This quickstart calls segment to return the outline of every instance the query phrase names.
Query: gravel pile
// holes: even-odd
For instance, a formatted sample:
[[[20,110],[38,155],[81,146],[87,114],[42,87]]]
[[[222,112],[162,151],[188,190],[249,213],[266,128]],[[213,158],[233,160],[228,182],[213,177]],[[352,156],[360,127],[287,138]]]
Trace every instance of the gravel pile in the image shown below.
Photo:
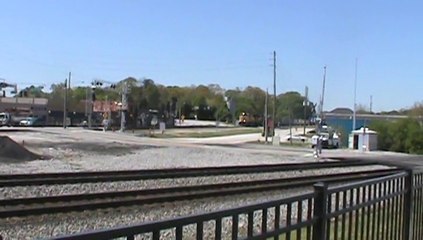
[[[92,152],[82,153],[70,148],[63,149],[47,148],[42,151],[48,151],[50,156],[56,156],[52,160],[38,161],[32,161],[25,163],[1,165],[0,173],[25,173],[70,171],[144,169],[188,167],[200,167],[213,166],[284,163],[315,162],[313,158],[305,156],[284,156],[277,153],[254,153],[243,150],[233,149],[223,149],[184,147],[163,147],[157,148],[131,149],[132,154],[122,154],[109,156],[96,154]],[[243,195],[200,200],[152,205],[129,208],[112,209],[105,211],[99,211],[54,215],[45,215],[36,217],[5,219],[0,220],[0,234],[6,239],[42,239],[65,234],[71,234],[85,231],[139,223],[220,210],[278,199],[300,194],[311,189],[304,189],[304,191],[290,191]],[[183,179],[168,179],[149,181],[139,181],[87,184],[75,184],[56,186],[50,186],[6,188],[0,188],[0,198],[39,196],[46,196],[54,194],[65,194],[117,190],[123,190],[164,187],[178,185],[190,185],[230,181],[251,180],[257,177],[250,174],[234,176],[227,178],[220,177]],[[350,169],[335,169],[306,171],[300,173],[326,174],[352,171]],[[300,174],[291,172],[277,173],[279,177],[287,177]],[[261,175],[267,178],[277,175],[273,173]],[[258,212],[255,217],[259,224],[261,216]],[[240,218],[240,226],[246,226],[245,222]],[[229,222],[228,226],[224,225],[226,229],[231,229]],[[369,169],[368,166],[360,169]]]

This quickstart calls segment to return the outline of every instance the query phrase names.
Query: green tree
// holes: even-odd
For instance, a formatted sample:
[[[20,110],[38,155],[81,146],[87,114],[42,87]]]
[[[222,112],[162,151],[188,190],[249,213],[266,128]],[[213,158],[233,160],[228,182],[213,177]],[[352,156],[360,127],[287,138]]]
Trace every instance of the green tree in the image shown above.
[[[369,127],[377,132],[378,136],[378,149],[386,151],[389,151],[392,144],[392,137],[389,130],[391,123],[387,121],[382,121],[378,120],[380,121],[372,121]]]
[[[405,143],[405,148],[408,153],[415,154],[423,154],[423,128],[421,124],[415,119],[410,119],[408,123],[407,130],[407,135]]]
[[[375,121],[369,126],[373,129],[377,131],[378,135],[378,148],[382,150],[387,150],[391,151],[408,153],[419,154],[423,154],[423,127],[419,121],[413,118],[406,118],[394,122],[382,121]]]
[[[284,123],[290,119],[304,119],[304,107],[303,102],[304,104],[305,99],[300,93],[296,92],[286,92],[286,93],[279,95],[277,101],[278,106],[277,109],[277,115],[279,119],[284,120]],[[313,110],[313,103],[309,101],[309,105],[306,108],[306,119],[310,118]]]

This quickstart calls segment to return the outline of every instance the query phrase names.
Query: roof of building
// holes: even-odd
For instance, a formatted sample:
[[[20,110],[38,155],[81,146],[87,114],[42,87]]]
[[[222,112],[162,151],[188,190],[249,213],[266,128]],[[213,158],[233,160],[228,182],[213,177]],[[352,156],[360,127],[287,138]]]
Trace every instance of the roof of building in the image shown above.
[[[366,128],[360,127],[362,128],[352,131],[353,134],[365,134],[363,133],[370,134],[377,134],[377,132],[369,129],[370,128]]]
[[[352,110],[348,108],[336,108],[331,111],[330,112],[330,113],[343,114],[353,114],[353,110]]]

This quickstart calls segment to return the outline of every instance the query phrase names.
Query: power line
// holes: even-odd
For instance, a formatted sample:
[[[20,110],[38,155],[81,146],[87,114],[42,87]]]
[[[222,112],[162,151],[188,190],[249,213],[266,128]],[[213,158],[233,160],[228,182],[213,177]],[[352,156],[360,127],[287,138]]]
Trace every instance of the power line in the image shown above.
[[[272,135],[272,139],[274,139],[275,131],[276,112],[276,51],[273,51],[273,86],[274,90],[273,107],[272,121],[273,125],[272,128],[273,132]]]

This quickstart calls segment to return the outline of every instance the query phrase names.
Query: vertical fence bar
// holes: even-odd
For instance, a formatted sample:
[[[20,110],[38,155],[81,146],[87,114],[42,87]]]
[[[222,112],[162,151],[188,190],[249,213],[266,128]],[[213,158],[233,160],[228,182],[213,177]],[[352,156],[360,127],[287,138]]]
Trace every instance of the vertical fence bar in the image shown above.
[[[327,185],[324,183],[318,183],[314,185],[315,198],[314,203],[314,212],[312,217],[316,219],[316,223],[313,227],[313,240],[326,240],[327,238],[326,234],[327,212],[327,208],[328,206],[327,202],[328,198],[327,189]]]
[[[297,203],[297,224],[302,222],[302,213],[303,209],[302,208],[303,200],[299,200]],[[297,238],[295,239],[302,239],[302,228],[298,228],[297,231]]]
[[[406,240],[411,240],[413,237],[412,233],[413,229],[412,230],[413,224],[413,198],[414,200],[413,193],[413,181],[414,175],[413,170],[407,170],[407,175],[405,179],[405,188],[404,209],[404,232],[403,239]]]
[[[360,213],[360,209],[356,209],[358,210],[355,210],[355,221],[354,226],[355,224],[355,229],[354,239],[358,239],[359,235],[359,228],[360,218],[359,220]],[[360,197],[361,189],[362,188],[358,187],[356,189],[356,203],[358,205],[360,202]]]
[[[202,240],[203,238],[203,221],[199,221],[201,222],[197,222],[196,231],[197,229],[196,235],[196,239],[198,240]]]
[[[420,204],[418,204],[418,203],[420,199],[420,192],[417,186],[418,186],[419,182],[419,175],[415,174],[413,178],[413,186],[415,186],[415,188],[416,189],[412,190],[413,194],[413,198],[414,208],[411,212],[412,215],[414,216],[413,221],[414,224],[412,232],[413,232],[412,237],[409,239],[417,240],[420,232],[419,230],[420,212]]]
[[[382,224],[381,226],[382,230],[382,234],[381,232],[382,239],[386,239],[386,208],[386,200],[383,200],[382,203]],[[383,182],[382,185],[383,192],[383,196],[387,195],[386,194],[386,182]]]
[[[156,230],[154,231],[153,232],[153,238],[152,236],[153,240],[159,240],[160,238],[160,230]]]
[[[371,237],[370,239],[374,240],[376,235],[377,238],[376,229],[376,204],[373,204],[372,207],[372,216],[373,214],[372,222],[372,226]],[[377,197],[377,186],[378,185],[374,184],[372,186],[372,198],[374,201]]]
[[[371,224],[371,205],[367,206],[367,219],[366,239],[370,239],[370,235],[371,227],[370,222]],[[367,188],[367,197],[366,201],[368,201],[372,199],[372,185],[369,185]]]
[[[384,220],[380,217],[382,217],[381,210],[382,212],[382,206],[380,198],[382,197],[382,184],[380,183],[377,184],[378,191],[378,195],[379,201],[377,203],[377,221],[376,234],[379,238],[381,234],[380,228],[381,230],[382,220]]]
[[[416,189],[418,191],[419,195],[418,201],[417,201],[413,203],[418,203],[419,210],[418,213],[419,219],[418,223],[420,223],[418,227],[418,235],[420,239],[418,240],[422,240],[423,238],[423,228],[421,223],[423,222],[423,205],[422,207],[423,199],[423,191],[422,186],[420,186],[423,182],[423,174],[419,172],[418,176],[418,180],[416,186],[417,186]]]
[[[399,216],[398,207],[399,203],[398,198],[400,196],[395,196],[393,200],[394,201],[393,212],[394,216],[393,217],[393,228],[395,229],[393,235],[393,239],[398,239],[398,238],[397,234],[399,230],[398,225],[398,214]],[[394,188],[393,188],[395,193],[397,193],[399,190],[398,185],[399,179],[395,179],[394,182]]]
[[[327,213],[331,213],[332,211],[332,194],[328,194],[327,199]],[[326,218],[327,220],[326,233],[327,231],[326,236],[329,240],[330,239],[331,233],[331,220],[330,218]]]
[[[397,202],[397,196],[394,196],[392,199],[392,215],[393,213],[392,219],[392,223],[391,225],[393,229],[392,233],[391,238],[397,240],[396,236],[395,236],[398,229],[396,225],[396,221],[397,217],[396,207],[398,203]],[[397,193],[397,187],[396,189],[397,180],[399,179],[393,179],[392,184],[392,191],[393,193]]]
[[[387,239],[391,239],[392,237],[392,229],[391,220],[393,216],[392,215],[391,209],[392,203],[392,198],[388,198],[387,200],[388,204],[387,209],[388,214],[387,215]],[[390,194],[392,193],[391,185],[392,181],[393,180],[391,180],[387,182],[388,189],[387,193]]]
[[[405,210],[404,208],[405,194],[407,193],[404,193],[400,195],[400,202],[399,206],[400,210],[399,219],[399,228],[402,230],[398,232],[399,237],[397,238],[399,239],[403,239],[403,234],[405,230],[404,228],[404,224],[403,224],[405,220],[404,218],[404,214]],[[401,179],[400,188],[403,192],[406,189],[405,184],[405,177],[404,177]]]
[[[254,219],[254,212],[252,211],[250,212],[248,212],[247,233],[247,235],[248,237],[252,237],[253,235]]]
[[[412,210],[414,217],[413,219],[415,228],[413,237],[417,240],[423,239],[422,234],[423,234],[423,230],[421,224],[423,220],[423,213],[422,200],[423,194],[421,186],[420,186],[422,182],[422,175],[423,174],[419,173],[414,175],[414,184],[415,188],[413,191],[415,201],[412,202],[416,205],[413,205],[414,209]]]
[[[344,212],[342,215],[342,219],[341,236],[341,240],[345,240],[346,234],[346,215]],[[342,209],[346,209],[347,207],[347,191],[343,191],[342,199],[343,197],[342,205]]]
[[[275,227],[274,226],[275,230],[279,229],[280,227],[280,205],[277,205],[275,208],[275,223],[274,221]],[[277,234],[274,238],[274,240],[279,240],[279,236]]]
[[[348,226],[349,224],[348,233],[348,239],[350,240],[352,239],[353,227],[353,211],[350,211],[349,214],[349,221]],[[350,206],[353,206],[354,204],[354,189],[350,189],[349,191],[350,195],[349,198],[350,202]]]
[[[221,240],[222,236],[222,218],[216,218],[215,223],[215,240]]]
[[[267,232],[267,209],[265,208],[263,209],[262,210],[262,232],[263,234]]]
[[[422,204],[423,198],[423,191],[422,187],[418,186],[422,184],[423,176],[420,172],[417,179],[418,179],[416,186],[418,187],[416,189],[419,194],[418,197],[418,201],[415,202],[419,203],[418,206],[419,211],[418,209],[417,215],[419,216],[419,222],[417,223],[422,223],[423,221],[423,208]],[[418,227],[418,235],[420,239],[423,239],[423,228],[421,224]]]
[[[307,220],[311,220],[312,219],[313,205],[313,198],[309,198],[308,200],[307,213]],[[306,232],[307,234],[307,240],[311,240],[312,236],[312,232],[311,231],[312,229],[310,225],[308,225],[307,228]]]
[[[391,234],[391,239],[397,240],[394,237],[395,231],[398,231],[398,229],[395,229],[394,226],[395,221],[396,217],[397,217],[395,212],[396,196],[393,196],[391,202],[392,203],[391,210],[392,214],[391,215],[391,229],[392,227]],[[396,193],[395,188],[395,183],[397,179],[393,179],[391,185],[391,189],[393,193]]]
[[[334,220],[334,239],[338,239],[338,222],[339,218],[337,215]],[[338,191],[335,195],[335,210],[336,212],[339,211],[340,198],[340,194]]]
[[[420,177],[416,174],[413,178],[413,186],[416,186],[414,190],[412,191],[413,193],[413,197],[414,209],[411,211],[414,217],[413,220],[414,221],[413,234],[411,238],[411,239],[415,240],[419,239],[420,230],[419,221],[421,221],[421,216],[420,218],[421,213],[420,212],[421,208],[421,204],[418,204],[418,203],[421,199],[420,190],[418,187]]]
[[[176,229],[176,234],[175,232],[176,236],[176,240],[182,240],[183,238],[183,226],[177,226]]]
[[[360,228],[361,240],[365,240],[364,236],[365,232],[365,226],[366,228],[365,222],[366,212],[366,208],[364,207],[362,208],[361,209],[361,220],[360,224],[361,226]],[[362,203],[365,203],[366,201],[367,186],[363,186],[362,191],[363,189],[361,196]]]
[[[232,216],[232,240],[237,240],[238,238],[238,230],[239,216],[240,215],[236,214]]]
[[[419,172],[418,176],[418,180],[416,186],[417,186],[416,189],[418,191],[419,195],[418,201],[417,201],[419,209],[418,214],[419,218],[419,222],[418,223],[422,223],[423,221],[423,204],[422,206],[423,200],[423,190],[421,184],[422,186],[423,180],[423,174]],[[422,224],[420,224],[418,227],[419,240],[422,240],[423,238],[423,228]]]
[[[287,205],[286,222],[286,226],[291,226],[292,212],[292,203],[288,203]],[[290,240],[291,238],[291,231],[287,231],[286,236],[286,240]]]
[[[391,198],[387,198],[389,199],[386,199],[387,204],[386,207],[386,239],[389,239],[390,235],[391,226],[390,225],[391,214],[390,210],[391,206]],[[390,188],[390,181],[387,181],[386,184],[387,191],[387,195],[389,195],[391,193]]]
[[[398,221],[399,229],[402,230],[398,232],[398,239],[403,239],[403,232],[405,231],[404,226],[404,211],[405,211],[404,207],[404,203],[405,193],[404,193],[400,195],[399,202],[399,223]],[[405,190],[405,177],[402,177],[400,183],[400,189],[401,191]]]

